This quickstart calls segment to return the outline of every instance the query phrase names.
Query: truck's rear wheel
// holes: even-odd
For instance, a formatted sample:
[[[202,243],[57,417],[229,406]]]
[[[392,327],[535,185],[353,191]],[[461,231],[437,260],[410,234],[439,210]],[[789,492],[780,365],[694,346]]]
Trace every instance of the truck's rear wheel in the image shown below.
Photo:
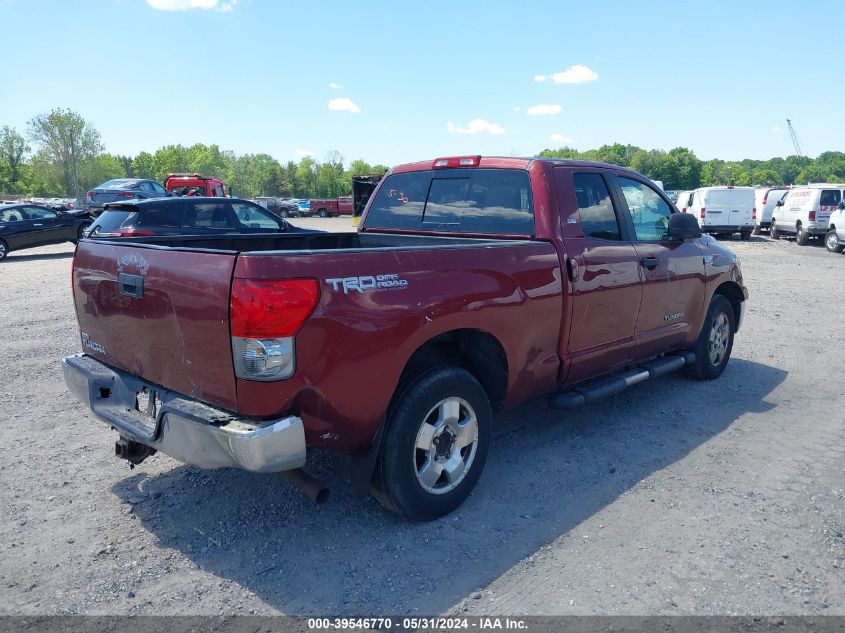
[[[389,510],[416,520],[432,520],[453,511],[467,498],[476,484],[485,464],[491,436],[492,417],[488,396],[476,379],[467,371],[458,367],[444,366],[425,373],[408,386],[389,414],[386,431],[373,484],[373,495]]]
[[[325,209],[324,208],[318,210],[318,216],[321,218],[325,218],[329,217],[329,212]]]
[[[796,243],[801,246],[806,245],[809,241],[809,233],[805,230],[801,224],[796,224]]]
[[[731,354],[735,329],[735,315],[731,304],[723,295],[713,295],[703,326],[693,350],[696,356],[695,362],[687,367],[687,372],[691,377],[701,380],[713,380],[722,374]]]
[[[775,240],[779,239],[780,235],[780,232],[775,223],[774,218],[770,227],[770,237]]]

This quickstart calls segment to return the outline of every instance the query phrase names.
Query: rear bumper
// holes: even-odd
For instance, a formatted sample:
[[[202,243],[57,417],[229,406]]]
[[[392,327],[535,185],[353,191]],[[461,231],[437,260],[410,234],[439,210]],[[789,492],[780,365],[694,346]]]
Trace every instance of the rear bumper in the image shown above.
[[[258,422],[240,418],[236,415],[147,383],[135,376],[112,368],[85,354],[62,358],[63,375],[68,389],[98,417],[118,431],[121,437],[146,445],[185,463],[208,469],[233,467],[255,472],[277,472],[299,468],[305,465],[306,448],[303,424],[299,417],[289,416],[276,420]],[[148,415],[137,410],[137,394],[145,389],[153,405],[149,410],[155,415]]]
[[[754,229],[754,224],[749,224],[747,225],[704,225],[700,227],[703,233],[734,233],[749,232]]]

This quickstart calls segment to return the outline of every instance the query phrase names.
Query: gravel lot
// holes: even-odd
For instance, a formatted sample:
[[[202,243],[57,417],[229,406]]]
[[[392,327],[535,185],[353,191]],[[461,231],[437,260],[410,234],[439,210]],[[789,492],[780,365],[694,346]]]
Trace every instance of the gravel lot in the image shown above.
[[[312,505],[280,476],[193,469],[158,454],[133,470],[113,456],[114,434],[65,391],[58,360],[81,349],[68,287],[73,246],[64,245],[14,253],[0,264],[0,347],[5,370],[0,402],[5,421],[0,431],[0,613],[7,614],[405,614],[845,614],[845,386],[840,365],[845,342],[845,256],[762,237],[730,244],[739,252],[751,294],[750,310],[725,375],[713,383],[697,383],[677,375],[646,383],[602,403],[568,414],[547,410],[542,399],[501,415],[485,474],[471,499],[456,513],[434,523],[412,524],[388,515],[375,501],[354,499],[346,486],[343,460],[318,455],[308,469],[332,484],[333,496],[325,506]],[[318,228],[350,229],[349,219],[293,220]]]

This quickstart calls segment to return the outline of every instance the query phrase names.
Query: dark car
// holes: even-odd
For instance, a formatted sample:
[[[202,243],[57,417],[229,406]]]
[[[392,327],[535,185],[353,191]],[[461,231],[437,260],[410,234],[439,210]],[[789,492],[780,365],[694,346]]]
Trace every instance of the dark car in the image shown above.
[[[0,205],[0,260],[4,259],[9,252],[22,249],[70,241],[74,242],[81,237],[93,219],[86,211],[60,211],[33,204]]]
[[[163,186],[154,180],[130,178],[120,178],[106,181],[86,194],[86,207],[89,213],[95,217],[102,212],[106,203],[131,199],[146,199],[167,196],[168,192]]]
[[[295,201],[271,197],[258,197],[255,199],[258,204],[272,213],[282,218],[293,217],[297,217],[301,215],[306,215],[301,213],[299,207]]]
[[[255,203],[241,199],[208,197],[173,197],[105,204],[105,211],[96,219],[87,235],[91,237],[130,237],[160,235],[195,235],[262,232],[313,232],[293,226]]]

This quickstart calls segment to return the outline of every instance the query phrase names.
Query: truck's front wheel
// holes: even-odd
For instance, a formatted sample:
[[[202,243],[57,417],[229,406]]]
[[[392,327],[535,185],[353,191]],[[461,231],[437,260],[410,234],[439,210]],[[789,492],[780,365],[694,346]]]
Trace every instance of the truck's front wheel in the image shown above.
[[[728,362],[732,351],[736,320],[731,303],[723,295],[713,295],[703,326],[693,350],[696,356],[695,362],[686,368],[689,376],[701,380],[711,380],[720,376]]]
[[[434,369],[420,376],[404,391],[390,413],[373,485],[374,496],[388,509],[416,520],[432,520],[453,511],[467,498],[477,482],[485,463],[491,436],[492,416],[487,394],[477,380],[464,369],[449,366]]]

